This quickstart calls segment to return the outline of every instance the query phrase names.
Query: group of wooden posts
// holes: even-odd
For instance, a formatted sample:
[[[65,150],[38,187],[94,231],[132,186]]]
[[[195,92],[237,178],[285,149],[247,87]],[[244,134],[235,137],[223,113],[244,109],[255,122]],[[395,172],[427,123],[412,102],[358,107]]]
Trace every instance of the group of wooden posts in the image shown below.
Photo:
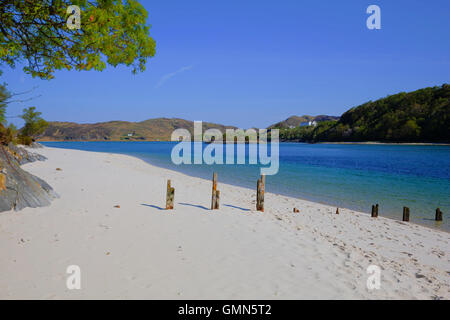
[[[410,209],[407,207],[403,207],[403,214],[402,221],[409,222],[410,214]],[[376,205],[372,205],[371,217],[375,218],[378,217],[378,212],[379,206],[377,203]],[[435,221],[442,221],[442,213],[440,210],[440,208],[437,208],[436,211],[435,217]]]
[[[261,177],[257,182],[257,191],[256,210],[264,212],[264,204],[265,182],[265,175],[261,175]],[[211,210],[219,209],[220,197],[220,190],[217,189],[218,177],[217,173],[213,173],[212,187]],[[174,207],[174,195],[175,189],[171,185],[171,180],[167,180],[166,204],[166,210],[172,210]]]
[[[257,189],[256,206],[256,210],[259,211],[264,212],[264,206],[265,184],[265,175],[261,175],[261,176],[257,181]],[[220,192],[217,188],[218,174],[213,172],[212,189],[211,210],[219,209],[220,197]],[[166,210],[170,210],[174,208],[174,195],[175,189],[171,185],[171,180],[167,180],[166,206]],[[407,207],[403,207],[403,221],[409,221],[410,213],[410,209]],[[371,217],[375,218],[378,217],[379,205],[372,205]],[[435,221],[442,221],[442,213],[439,208],[436,208]],[[299,212],[299,210],[294,207],[294,212]],[[339,214],[339,208],[336,209],[336,214]]]

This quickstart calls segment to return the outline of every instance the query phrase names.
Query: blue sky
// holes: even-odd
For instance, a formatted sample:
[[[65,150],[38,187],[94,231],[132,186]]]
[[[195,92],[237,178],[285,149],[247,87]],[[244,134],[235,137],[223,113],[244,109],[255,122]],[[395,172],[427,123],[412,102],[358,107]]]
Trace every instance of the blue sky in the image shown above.
[[[9,91],[20,92],[38,86],[31,95],[41,95],[31,102],[10,104],[7,116],[16,116],[24,107],[35,105],[47,120],[87,123],[115,120],[138,121],[158,117],[175,117],[221,123],[243,127],[264,127],[293,115],[318,114],[340,115],[351,107],[392,94],[450,82],[450,2],[446,0],[420,1],[358,1],[240,0],[215,1],[191,0],[161,0],[157,1],[141,1],[149,13],[149,21],[152,26],[151,33],[156,42],[156,56],[148,61],[147,71],[133,76],[130,69],[109,67],[103,72],[57,72],[55,79],[48,81],[33,79],[19,68],[14,70],[3,68],[2,80],[8,83]],[[381,7],[381,30],[369,30],[366,26],[366,9],[371,3]],[[21,119],[9,118],[11,122],[20,125]]]

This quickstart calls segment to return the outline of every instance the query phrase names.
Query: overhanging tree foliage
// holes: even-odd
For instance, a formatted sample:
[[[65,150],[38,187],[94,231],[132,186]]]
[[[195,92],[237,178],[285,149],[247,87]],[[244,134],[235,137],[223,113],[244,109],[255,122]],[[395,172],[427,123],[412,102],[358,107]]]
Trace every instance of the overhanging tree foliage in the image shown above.
[[[93,69],[99,71],[103,70],[107,63],[113,66],[121,65],[132,66],[133,73],[145,70],[146,60],[155,55],[155,43],[149,33],[150,27],[146,22],[148,14],[141,4],[137,1],[131,0],[100,0],[96,1],[78,0],[45,0],[41,1],[21,0],[1,0],[0,5],[0,63],[5,63],[11,67],[15,66],[17,62],[25,61],[24,71],[42,79],[52,79],[55,71],[63,69],[89,70]],[[81,24],[80,29],[68,29],[67,22],[69,15],[66,9],[72,5],[77,5],[81,10]]]

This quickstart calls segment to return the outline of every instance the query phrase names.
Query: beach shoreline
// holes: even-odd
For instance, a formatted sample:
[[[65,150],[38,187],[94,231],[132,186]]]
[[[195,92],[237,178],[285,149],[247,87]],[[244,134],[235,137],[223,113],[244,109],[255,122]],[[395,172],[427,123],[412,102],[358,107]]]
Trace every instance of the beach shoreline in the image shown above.
[[[309,199],[301,196],[297,196],[297,197],[287,194],[272,192],[267,192],[266,190],[266,194],[271,194],[280,197],[284,197],[295,200],[299,200],[316,204],[324,206],[331,208],[337,208],[359,213],[359,214],[370,215],[370,213],[358,210],[350,207],[333,205],[324,201]],[[132,155],[127,155],[140,160],[154,167],[179,173],[188,177],[196,178],[201,179],[209,183],[212,182],[211,181],[202,177],[198,176],[193,173],[179,171],[156,164],[154,164],[147,160],[143,157]],[[436,224],[442,223],[433,220],[435,223],[435,225],[428,224],[428,225],[414,221],[410,221],[407,223],[416,225],[438,231],[448,233],[450,236],[450,231],[440,227]],[[224,182],[222,183],[230,187],[234,187],[246,189],[250,192],[256,193],[256,187],[255,190],[243,184],[235,183]],[[401,216],[395,218],[388,216],[381,216],[385,219],[401,222]],[[105,151],[100,153],[106,153]],[[118,154],[117,152],[112,154]]]
[[[267,193],[264,213],[255,211],[255,190],[220,183],[221,205],[220,210],[210,211],[211,181],[155,166],[133,156],[44,147],[37,151],[48,157],[47,161],[27,164],[23,168],[48,182],[61,195],[50,206],[0,214],[0,254],[3,258],[0,267],[0,298],[58,298],[69,299],[73,298],[268,299],[384,299],[397,298],[450,299],[449,262],[448,255],[450,233],[418,225],[381,217],[373,219],[368,214],[340,208],[337,216],[334,207],[299,199]],[[65,285],[67,265],[79,264],[83,274],[88,273],[81,290],[68,290]],[[381,289],[377,290],[366,289],[368,265],[379,265],[382,271]],[[170,178],[175,189],[175,210],[164,210],[166,180]],[[301,213],[293,213],[294,206]]]
[[[388,145],[403,146],[401,145],[408,146],[450,146],[450,143],[433,143],[417,142],[415,143],[411,142],[407,143],[393,142],[382,142],[370,141],[366,141],[364,142],[316,142],[319,144],[345,144],[366,145]]]
[[[286,140],[282,140],[278,143],[295,143],[295,144],[299,143],[304,144],[333,144],[340,145],[338,144],[347,145],[345,144],[352,145],[350,144],[359,145],[390,145],[403,146],[401,145],[410,146],[450,146],[450,143],[442,143],[410,142],[405,143],[399,142],[379,142],[375,141],[353,142],[323,142],[325,141],[311,143],[311,142],[292,141]],[[58,139],[50,140],[41,140],[37,139],[37,142],[98,142],[176,142],[178,141],[164,140],[104,140],[56,140]],[[245,143],[248,144],[248,142]]]
[[[421,182],[427,183],[427,181],[410,181],[402,184],[395,190],[387,191],[392,185],[397,183],[396,179],[403,181],[402,174],[398,175],[400,171],[392,170],[382,179],[377,180],[377,175],[367,173],[384,172],[385,168],[391,164],[382,161],[376,170],[371,169],[365,170],[364,165],[370,165],[370,163],[363,164],[352,172],[348,172],[345,176],[332,170],[332,176],[322,177],[323,169],[312,174],[308,170],[313,170],[316,165],[310,163],[308,168],[303,168],[297,172],[296,181],[304,181],[304,183],[293,183],[291,177],[285,174],[285,169],[291,170],[284,156],[290,150],[282,149],[288,146],[296,146],[296,143],[287,143],[280,146],[280,172],[274,176],[268,176],[267,191],[283,196],[289,197],[370,214],[371,206],[376,203],[380,203],[380,216],[402,221],[402,206],[410,207],[412,213],[410,223],[416,223],[429,228],[450,232],[449,220],[435,221],[435,211],[438,206],[444,213],[449,211],[448,203],[444,200],[447,194],[443,191],[445,186],[440,188],[435,188],[439,181],[425,187]],[[260,171],[257,166],[251,166],[257,169],[246,172],[239,166],[230,170],[230,165],[217,167],[206,165],[175,165],[169,156],[177,141],[171,146],[167,142],[158,142],[164,145],[170,146],[163,150],[156,147],[156,152],[152,151],[158,143],[150,142],[125,144],[112,142],[108,143],[98,142],[84,142],[49,143],[45,146],[99,152],[106,152],[131,155],[157,167],[177,171],[192,177],[197,177],[209,180],[214,170],[218,173],[221,182],[253,190]],[[322,153],[319,157],[326,157],[327,165],[316,162],[317,166],[323,166],[324,170],[340,168],[346,168],[346,163],[341,160],[338,166],[332,166],[336,159]],[[431,174],[425,171],[414,174],[408,173],[407,178],[421,177],[422,173]],[[408,170],[409,165],[401,165],[397,170]],[[335,188],[329,187],[329,181],[335,181]],[[408,197],[414,193],[420,193],[420,197]],[[372,157],[383,156],[379,151]],[[308,159],[304,159],[298,163],[308,163]],[[360,160],[350,158],[349,163]],[[330,144],[329,148],[333,151],[334,147]],[[301,147],[309,148],[304,143]],[[388,184],[386,178],[392,180]],[[318,143],[317,148],[322,148]],[[339,189],[346,190],[342,193]],[[303,152],[300,148],[297,152]],[[305,183],[308,187],[304,188]],[[413,185],[417,187],[410,188]]]

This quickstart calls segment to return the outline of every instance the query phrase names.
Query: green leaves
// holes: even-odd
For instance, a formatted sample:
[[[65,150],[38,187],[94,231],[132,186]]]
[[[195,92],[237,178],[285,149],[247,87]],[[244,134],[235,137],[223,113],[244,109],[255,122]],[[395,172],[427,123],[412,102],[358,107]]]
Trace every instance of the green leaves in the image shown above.
[[[45,120],[40,117],[41,112],[37,112],[35,107],[30,107],[23,110],[21,117],[25,122],[25,124],[21,131],[21,136],[30,137],[34,137],[44,132],[49,124]]]
[[[134,0],[123,1],[119,0],[101,0],[95,1],[77,0],[30,1],[6,0],[0,4],[0,61],[12,67],[19,61],[27,62],[24,71],[35,77],[50,79],[54,77],[54,71],[63,69],[90,70],[102,71],[108,63],[113,66],[124,65],[131,67],[134,73],[144,71],[147,59],[155,55],[155,42],[150,36],[150,26],[146,24],[148,14],[141,4]],[[66,11],[70,5],[78,5],[81,10],[81,29],[70,30],[67,26],[67,20],[69,16]]]
[[[4,85],[0,84],[0,125],[4,124],[6,121],[5,116],[6,108],[8,100],[11,96],[7,89],[6,90],[6,85]],[[0,74],[1,76],[1,71]]]

